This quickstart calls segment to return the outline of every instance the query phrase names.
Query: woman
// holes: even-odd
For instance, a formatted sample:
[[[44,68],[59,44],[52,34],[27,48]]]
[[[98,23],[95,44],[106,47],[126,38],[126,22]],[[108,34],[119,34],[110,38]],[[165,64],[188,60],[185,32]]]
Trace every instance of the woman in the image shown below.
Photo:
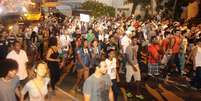
[[[80,47],[76,49],[76,62],[75,62],[76,64],[77,78],[75,86],[74,85],[73,89],[79,91],[81,90],[79,88],[82,82],[81,83],[82,78],[85,80],[88,78],[89,74],[90,58],[90,55],[88,47],[88,43],[86,39],[83,41],[83,47]]]
[[[51,37],[49,41],[49,48],[47,53],[46,58],[48,65],[48,67],[50,71],[51,85],[53,92],[53,94],[55,90],[55,86],[56,84],[60,78],[61,72],[60,67],[60,63],[61,59],[59,57],[59,50],[57,46],[57,38],[55,37]]]
[[[24,97],[27,92],[28,92],[30,101],[45,101],[46,99],[46,98],[48,91],[48,84],[50,80],[48,76],[48,67],[46,63],[44,62],[39,62],[36,66],[34,71],[35,71],[36,74],[34,78],[28,82],[26,84],[22,90],[22,92],[21,101],[24,101]]]
[[[95,65],[95,63],[96,65],[99,60],[100,60],[101,56],[101,48],[99,44],[98,40],[93,40],[92,43],[92,47],[90,48],[91,58],[91,63],[90,74],[94,73],[95,71],[95,67],[94,69]]]

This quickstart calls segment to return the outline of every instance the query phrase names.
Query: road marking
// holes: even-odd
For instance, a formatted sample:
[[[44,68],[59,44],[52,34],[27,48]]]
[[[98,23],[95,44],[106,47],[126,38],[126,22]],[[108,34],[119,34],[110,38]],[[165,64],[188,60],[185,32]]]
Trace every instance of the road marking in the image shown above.
[[[173,87],[174,87],[180,91],[183,92],[185,90],[183,90],[179,87],[173,85]]]
[[[68,93],[62,89],[58,87],[56,87],[56,89],[65,95],[71,98],[72,99],[74,100],[72,101],[79,101],[77,98]]]
[[[156,90],[152,88],[147,84],[145,84],[145,87],[149,93],[150,94],[158,101],[165,101],[162,97],[157,91],[158,90]]]
[[[161,92],[164,97],[169,101],[184,101],[182,98],[176,95],[172,92],[166,89],[160,84],[159,83],[159,88],[163,91]]]

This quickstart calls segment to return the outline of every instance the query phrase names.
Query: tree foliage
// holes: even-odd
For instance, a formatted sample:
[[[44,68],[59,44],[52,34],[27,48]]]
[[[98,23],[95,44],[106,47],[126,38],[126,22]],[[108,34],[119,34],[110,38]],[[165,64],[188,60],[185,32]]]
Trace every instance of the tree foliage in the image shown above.
[[[110,6],[105,5],[101,3],[93,1],[88,1],[84,2],[81,6],[82,10],[83,9],[92,11],[91,12],[92,16],[98,17],[103,16],[115,16],[115,8],[114,8]]]

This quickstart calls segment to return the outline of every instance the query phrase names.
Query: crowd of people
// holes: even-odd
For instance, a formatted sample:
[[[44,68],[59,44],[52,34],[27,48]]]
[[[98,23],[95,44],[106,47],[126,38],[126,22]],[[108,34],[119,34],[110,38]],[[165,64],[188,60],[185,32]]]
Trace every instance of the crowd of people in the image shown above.
[[[2,29],[0,36],[0,77],[1,75],[0,84],[0,100],[3,101],[23,101],[26,93],[29,94],[30,101],[45,101],[49,84],[53,94],[55,94],[55,86],[61,84],[65,77],[71,72],[77,72],[76,81],[72,89],[77,92],[82,92],[85,101],[117,101],[121,93],[125,101],[127,101],[127,97],[133,96],[132,90],[135,92],[135,98],[144,99],[141,87],[146,80],[145,78],[153,77],[156,78],[163,78],[166,82],[174,73],[174,77],[183,78],[184,76],[192,88],[201,89],[201,37],[201,24],[196,24],[185,21],[178,21],[168,18],[157,18],[142,20],[138,17],[104,17],[94,18],[89,22],[82,22],[79,17],[72,16],[68,17],[67,16],[49,15],[48,17],[39,23],[24,27],[20,30],[18,34],[14,34],[11,30]],[[134,85],[137,89],[132,89]]]

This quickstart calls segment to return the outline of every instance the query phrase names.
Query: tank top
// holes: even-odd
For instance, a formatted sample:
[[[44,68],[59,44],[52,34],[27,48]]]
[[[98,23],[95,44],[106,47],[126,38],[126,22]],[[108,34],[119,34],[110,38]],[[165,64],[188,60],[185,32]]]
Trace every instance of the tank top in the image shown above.
[[[55,49],[51,48],[53,52],[50,56],[50,58],[54,59],[58,59],[59,55],[59,54],[58,50],[57,52],[53,50]]]
[[[51,48],[53,52],[50,56],[50,58],[54,59],[58,59],[59,57],[59,52],[58,51],[54,51],[54,50],[55,49]],[[48,67],[52,66],[53,67],[59,67],[59,62],[53,61],[48,61]]]

